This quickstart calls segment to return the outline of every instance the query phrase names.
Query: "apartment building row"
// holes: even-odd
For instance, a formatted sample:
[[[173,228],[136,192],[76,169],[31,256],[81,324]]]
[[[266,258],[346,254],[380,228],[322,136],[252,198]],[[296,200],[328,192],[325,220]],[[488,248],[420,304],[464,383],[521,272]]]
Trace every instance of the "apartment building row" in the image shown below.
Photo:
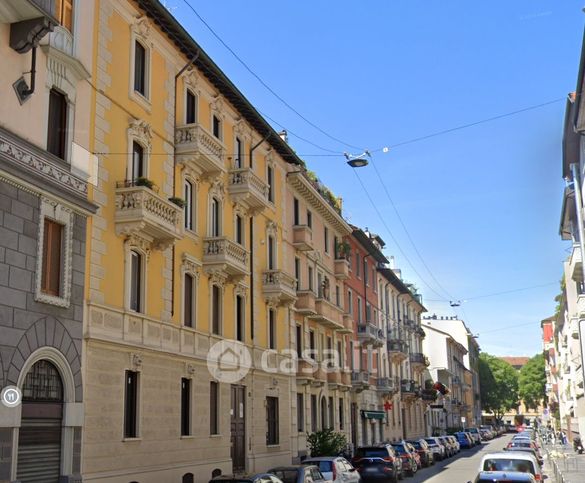
[[[7,0],[0,5],[0,54],[2,58],[0,120],[0,371],[2,387],[15,386],[23,393],[18,407],[0,406],[0,481],[98,481],[113,482],[207,481],[213,474],[260,470],[297,461],[308,454],[307,433],[330,427],[345,434],[351,446],[425,435],[429,428],[429,402],[422,399],[429,363],[423,349],[422,298],[385,256],[382,238],[348,222],[342,216],[341,201],[311,175],[281,133],[275,131],[158,0]]]
[[[557,309],[554,315],[542,321],[544,350],[547,377],[548,413],[551,417],[558,416],[561,428],[571,437],[579,433],[585,435],[585,407],[582,325],[581,321],[585,316],[585,291],[583,267],[584,241],[585,232],[583,224],[583,183],[585,168],[583,132],[585,131],[585,117],[583,113],[583,95],[585,67],[585,48],[582,48],[576,91],[568,95],[565,112],[562,149],[562,176],[566,183],[563,193],[559,233],[562,239],[571,242],[569,257],[563,262],[563,277],[561,283],[561,292],[557,299]]]

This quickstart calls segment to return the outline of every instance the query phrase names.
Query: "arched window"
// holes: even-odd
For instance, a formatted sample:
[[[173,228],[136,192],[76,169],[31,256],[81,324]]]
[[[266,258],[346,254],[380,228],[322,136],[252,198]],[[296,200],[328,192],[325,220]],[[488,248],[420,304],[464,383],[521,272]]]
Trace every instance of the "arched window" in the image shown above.
[[[182,478],[182,483],[194,483],[194,475],[191,473],[186,473]]]

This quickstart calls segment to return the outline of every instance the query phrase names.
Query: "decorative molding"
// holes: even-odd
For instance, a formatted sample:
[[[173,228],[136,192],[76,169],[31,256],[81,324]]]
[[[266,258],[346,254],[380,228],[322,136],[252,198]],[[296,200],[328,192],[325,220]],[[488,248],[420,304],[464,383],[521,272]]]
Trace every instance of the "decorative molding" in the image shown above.
[[[130,138],[138,141],[142,144],[147,148],[148,153],[150,153],[152,144],[152,129],[149,123],[143,120],[137,119],[132,119],[129,124],[128,130],[128,134]]]
[[[221,95],[217,94],[216,94],[210,104],[210,106],[212,113],[216,115],[222,119],[225,117],[224,110],[225,109],[223,97]]]
[[[184,81],[188,88],[190,88],[195,94],[200,95],[200,79],[196,69],[192,64],[185,73],[184,77]]]
[[[207,269],[206,272],[208,276],[210,284],[217,285],[224,289],[227,281],[228,277],[227,273],[223,270],[217,269]]]
[[[139,353],[131,353],[129,354],[130,358],[130,366],[133,370],[137,370],[142,367],[143,363],[143,359],[141,354]]]
[[[272,220],[267,220],[266,223],[266,231],[268,235],[272,235],[276,237],[278,232],[278,226],[276,222]]]
[[[152,244],[152,240],[140,235],[139,233],[140,229],[136,231],[131,231],[124,233],[125,237],[124,242],[130,247],[136,248],[145,254],[147,263],[149,261],[151,252],[153,247]]]
[[[235,295],[238,295],[243,297],[246,298],[248,294],[248,288],[245,284],[241,283],[239,283],[234,286],[234,291]]]
[[[193,376],[196,372],[196,367],[194,364],[190,363],[185,363],[185,373],[190,376]]]
[[[47,152],[37,153],[23,145],[16,145],[15,141],[5,134],[4,130],[0,130],[0,155],[9,161],[13,162],[33,173],[47,180],[47,182],[59,184],[63,188],[67,190],[86,197],[88,191],[87,182],[77,177],[64,167],[61,167],[56,163],[47,158],[54,156]],[[60,159],[59,162],[63,163]]]
[[[35,281],[35,301],[55,305],[61,307],[69,307],[71,294],[72,272],[73,231],[74,215],[73,211],[69,208],[52,199],[42,196],[40,207],[36,270]],[[51,295],[43,292],[41,287],[42,281],[43,265],[44,229],[46,217],[63,225],[64,229],[62,244],[62,270],[60,284],[60,296]]]
[[[185,273],[189,273],[199,279],[201,268],[202,265],[200,261],[191,255],[187,253],[183,253],[181,258],[182,262],[182,267]]]
[[[146,15],[140,15],[135,17],[131,25],[131,29],[134,34],[141,40],[145,42],[150,46],[152,45],[151,36],[151,28],[150,23]]]

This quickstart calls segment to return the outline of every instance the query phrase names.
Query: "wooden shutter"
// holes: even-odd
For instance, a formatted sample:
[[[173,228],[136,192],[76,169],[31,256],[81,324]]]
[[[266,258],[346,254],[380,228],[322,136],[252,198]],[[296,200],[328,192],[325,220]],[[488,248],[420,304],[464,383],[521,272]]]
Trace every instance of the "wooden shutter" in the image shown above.
[[[62,249],[62,243],[63,225],[57,223],[48,219],[44,219],[44,226],[43,253],[41,283],[41,291],[48,294],[56,296],[60,296],[61,290],[61,271]]]

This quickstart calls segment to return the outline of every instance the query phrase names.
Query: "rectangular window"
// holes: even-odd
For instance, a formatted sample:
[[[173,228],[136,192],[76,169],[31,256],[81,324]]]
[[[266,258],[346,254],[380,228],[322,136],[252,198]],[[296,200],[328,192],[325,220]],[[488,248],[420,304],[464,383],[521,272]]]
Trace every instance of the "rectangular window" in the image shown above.
[[[343,399],[339,397],[339,404],[338,408],[339,416],[339,430],[343,430],[344,428],[344,408]]]
[[[329,424],[329,428],[334,428],[334,401],[333,397],[330,396],[328,399],[329,421],[328,419]]]
[[[213,115],[212,125],[213,133],[213,134],[216,138],[221,139],[222,135],[221,130],[221,121],[219,117],[215,115]]]
[[[142,257],[138,252],[132,251],[130,253],[130,309],[136,312],[141,312],[142,306]]]
[[[352,291],[350,290],[348,290],[348,295],[347,293],[348,299],[347,312],[353,316],[353,298]]]
[[[329,253],[329,231],[327,227],[324,227],[324,249],[325,253]]]
[[[240,138],[236,137],[235,143],[236,147],[235,169],[239,169],[243,168],[243,144]]]
[[[268,166],[267,169],[267,175],[268,195],[268,199],[270,202],[274,202],[274,174],[272,166]]]
[[[302,358],[302,326],[297,324],[296,329],[296,350],[298,358]]]
[[[355,256],[356,264],[356,277],[360,278],[361,274],[361,261],[360,254],[356,252],[356,258]]]
[[[196,122],[197,104],[197,98],[195,94],[191,91],[187,89],[186,100],[186,124],[192,124]]]
[[[363,320],[362,313],[362,301],[361,297],[358,296],[357,299],[357,317],[358,323],[362,323],[362,318]]]
[[[372,309],[371,305],[367,302],[366,303],[366,322],[368,323],[372,323]]]
[[[55,11],[55,18],[59,21],[60,25],[72,32],[73,6],[73,0],[57,0],[55,3],[56,10]]]
[[[317,396],[315,395],[311,395],[311,430],[312,432],[316,432],[318,428],[317,427]]]
[[[193,205],[193,186],[190,181],[185,180],[184,187],[184,199],[185,203],[184,208],[184,227],[188,230],[193,230],[193,212],[194,214]]]
[[[368,264],[366,260],[364,258],[364,280],[366,285],[369,285],[368,268]]]
[[[274,270],[275,268],[275,241],[273,236],[268,236],[268,269],[270,270]]]
[[[299,201],[296,197],[293,200],[293,214],[294,212],[293,223],[295,225],[300,225],[300,214]]]
[[[213,198],[211,204],[211,236],[215,237],[220,236],[220,228],[221,224],[220,217],[220,204],[219,199]]]
[[[336,304],[339,308],[341,306],[341,302],[340,297],[341,297],[340,292],[340,288],[337,284],[335,288],[336,289],[335,291],[336,297],[335,295]]]
[[[125,371],[125,398],[124,405],[125,409],[124,416],[124,438],[134,438],[138,437],[138,372],[132,371]]]
[[[315,341],[315,334],[313,330],[309,330],[309,341],[310,355],[311,359],[316,360]]]
[[[309,266],[308,267],[308,289],[312,291],[314,290],[314,284],[313,277],[314,279],[313,271],[313,267]]]
[[[48,123],[47,138],[47,151],[64,160],[66,155],[67,123],[67,101],[65,95],[51,88],[49,99]]]
[[[43,251],[41,285],[41,291],[47,294],[55,296],[60,296],[61,292],[61,274],[62,252],[64,226],[45,217],[44,222]]]
[[[279,444],[279,412],[278,397],[266,397],[267,419],[267,445],[275,445]]]
[[[269,328],[268,326],[269,334],[269,349],[276,349],[276,311],[273,309],[269,309]]]
[[[297,429],[299,433],[303,433],[305,424],[304,421],[304,415],[305,411],[304,404],[304,397],[302,393],[297,393]]]
[[[244,329],[245,319],[244,315],[245,307],[245,302],[242,296],[238,295],[236,298],[236,340],[243,342],[244,340]]]
[[[243,220],[241,216],[240,215],[236,215],[235,220],[235,230],[236,234],[235,239],[236,243],[237,243],[243,246],[244,242],[244,238],[243,233],[244,229]]]
[[[337,345],[337,359],[338,367],[342,369],[343,369],[344,365],[344,357],[342,346],[342,342],[338,340]]]
[[[296,287],[296,291],[300,290],[301,282],[301,274],[300,259],[297,257],[295,257],[295,269]]]
[[[312,229],[312,215],[311,211],[307,210],[307,226]]]
[[[191,383],[190,379],[182,378],[181,381],[181,436],[187,436],[191,434],[191,424],[190,420],[191,406]]]
[[[210,434],[215,435],[219,434],[219,384],[216,382],[210,382]]]
[[[131,180],[134,181],[138,178],[145,176],[144,155],[144,150],[142,146],[138,143],[134,141],[132,147],[132,165]]]
[[[142,95],[146,97],[146,50],[144,46],[139,42],[135,40],[134,59],[134,90]]]
[[[184,325],[187,327],[194,327],[194,299],[194,277],[190,274],[184,274]]]
[[[337,236],[334,236],[333,242],[334,252],[334,258],[336,259],[340,259],[339,252],[339,240]]]
[[[216,335],[220,335],[221,321],[221,290],[219,286],[213,284],[212,289],[212,333]]]

